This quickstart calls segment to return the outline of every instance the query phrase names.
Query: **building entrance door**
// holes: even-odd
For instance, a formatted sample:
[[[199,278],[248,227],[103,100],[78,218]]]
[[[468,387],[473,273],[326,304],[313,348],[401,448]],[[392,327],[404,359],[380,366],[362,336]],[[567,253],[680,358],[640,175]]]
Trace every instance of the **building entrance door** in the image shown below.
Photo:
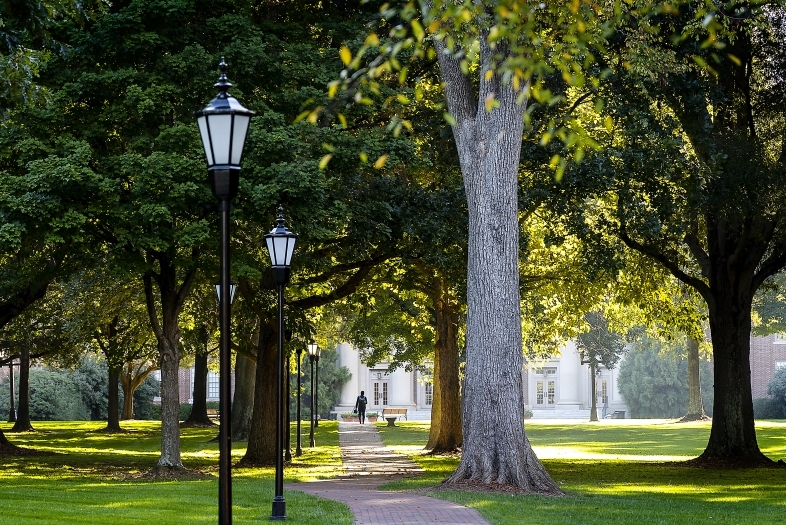
[[[536,389],[535,394],[535,406],[542,407],[553,407],[555,404],[555,391],[556,381],[552,379],[537,379],[535,385]]]
[[[370,398],[370,402],[372,407],[380,410],[388,404],[388,380],[374,380],[372,384],[372,394]]]

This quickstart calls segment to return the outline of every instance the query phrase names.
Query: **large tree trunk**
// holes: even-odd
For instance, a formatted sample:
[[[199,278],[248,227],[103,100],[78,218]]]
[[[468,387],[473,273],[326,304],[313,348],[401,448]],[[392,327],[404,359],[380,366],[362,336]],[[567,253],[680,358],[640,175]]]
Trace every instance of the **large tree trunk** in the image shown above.
[[[190,414],[186,421],[183,422],[182,426],[207,427],[215,426],[208,416],[207,411],[207,389],[208,367],[208,355],[205,348],[205,352],[198,352],[195,358],[194,386],[192,396],[192,406]]]
[[[544,494],[563,494],[534,454],[524,430],[524,398],[521,377],[523,364],[519,288],[518,168],[522,141],[524,105],[517,102],[518,93],[497,75],[486,76],[495,54],[506,54],[501,44],[492,52],[482,34],[480,41],[480,93],[475,95],[470,79],[462,73],[459,61],[446,52],[443,41],[435,41],[449,110],[456,122],[453,127],[467,197],[469,217],[467,296],[468,305],[466,375],[463,403],[463,444],[461,461],[447,483],[459,483],[468,480],[490,484],[513,485],[525,491]],[[491,96],[499,105],[487,112],[484,102]]]
[[[459,374],[458,328],[459,320],[457,304],[450,294],[450,290],[444,279],[440,279],[438,285],[434,287],[431,299],[434,307],[436,320],[436,335],[434,361],[434,375],[431,423],[429,438],[425,448],[433,453],[443,453],[457,451],[462,446],[462,425]]]
[[[18,394],[18,408],[16,421],[11,430],[13,432],[34,431],[31,423],[30,416],[29,382],[30,362],[30,347],[25,343],[20,346],[20,358]]]
[[[250,359],[238,351],[237,356],[235,370],[235,385],[234,396],[232,406],[232,422],[231,420],[233,441],[247,441],[249,437],[254,405],[254,393],[255,375],[256,371],[255,362]]]
[[[119,423],[119,388],[120,376],[122,367],[110,367],[108,371],[108,407],[107,426],[105,430],[109,432],[119,432],[122,430]]]
[[[259,340],[256,368],[253,416],[246,453],[239,464],[244,466],[259,465],[274,465],[276,460],[276,437],[277,361],[277,334],[269,327],[263,325]]]
[[[738,286],[739,275],[730,276],[726,269],[728,265],[722,264],[721,269],[711,274],[714,301],[708,305],[714,357],[714,404],[711,431],[707,447],[699,459],[720,462],[734,461],[755,464],[772,462],[759,450],[756,436],[753,411],[750,363],[750,346],[752,293],[745,293],[746,286]],[[735,277],[734,282],[729,284],[729,277]]]
[[[688,336],[687,360],[688,362],[688,383],[689,395],[688,410],[686,415],[682,417],[680,421],[684,422],[708,419],[703,407],[702,395],[700,377],[700,369],[699,342]]]
[[[590,414],[590,422],[598,422],[597,407],[597,394],[596,377],[597,371],[596,369],[597,365],[593,362],[590,363],[591,385],[591,390],[592,394]]]

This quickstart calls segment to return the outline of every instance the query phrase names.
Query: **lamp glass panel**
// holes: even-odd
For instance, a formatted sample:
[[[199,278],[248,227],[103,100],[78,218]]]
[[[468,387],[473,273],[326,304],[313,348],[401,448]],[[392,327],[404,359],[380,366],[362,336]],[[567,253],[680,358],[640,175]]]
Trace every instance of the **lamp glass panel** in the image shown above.
[[[210,137],[208,132],[207,121],[207,117],[203,115],[203,116],[198,117],[197,121],[198,123],[200,133],[204,148],[208,166],[213,166],[213,159],[210,142]]]
[[[231,165],[240,165],[245,140],[251,117],[243,115],[234,115],[234,119],[233,126],[234,130],[232,135],[231,154]]]
[[[284,235],[276,235],[268,238],[268,239],[272,239],[273,249],[273,255],[271,255],[271,259],[274,266],[288,266],[291,259],[291,250],[288,246],[290,242],[289,237]],[[289,259],[287,259],[287,254],[290,254]]]
[[[215,285],[217,296],[218,301],[220,304],[221,298],[221,285],[220,283],[216,283]]]
[[[210,130],[210,135],[212,141],[215,165],[225,165],[229,164],[230,145],[232,114],[216,114],[208,116],[208,123]]]
[[[266,237],[266,241],[269,254],[271,261],[271,266],[276,266],[276,260],[275,247],[274,238],[271,236]]]
[[[295,237],[288,237],[287,241],[285,256],[285,265],[290,267],[295,245],[296,239]]]
[[[315,343],[311,343],[307,345],[308,349],[309,356],[313,356],[317,355],[318,347],[319,346]]]
[[[232,282],[230,285],[230,304],[232,304],[233,303],[237,287],[237,283]]]

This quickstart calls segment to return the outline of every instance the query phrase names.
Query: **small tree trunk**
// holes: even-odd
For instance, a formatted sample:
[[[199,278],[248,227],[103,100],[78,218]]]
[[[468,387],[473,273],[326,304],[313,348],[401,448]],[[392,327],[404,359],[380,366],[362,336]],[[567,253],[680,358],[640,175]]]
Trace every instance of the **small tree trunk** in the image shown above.
[[[258,346],[255,382],[254,405],[251,425],[246,453],[239,463],[244,466],[259,465],[274,465],[276,460],[276,441],[277,357],[277,335],[274,330],[269,327],[263,326]]]
[[[684,422],[709,419],[704,410],[703,406],[700,376],[699,342],[688,336],[688,380],[689,394],[688,413],[680,420]]]
[[[3,432],[1,428],[0,431],[0,447],[12,448],[16,448],[6,437]]]
[[[183,422],[182,426],[204,427],[210,427],[215,426],[208,416],[207,411],[207,388],[208,366],[208,355],[206,351],[197,353],[195,360],[194,384],[192,396],[192,405],[190,414],[186,421]]]
[[[133,401],[134,385],[133,368],[132,363],[127,363],[126,367],[127,371],[121,375],[121,383],[124,394],[123,407],[121,415],[122,420],[134,420],[134,399]]]
[[[596,365],[594,362],[590,362],[591,384],[591,389],[592,395],[590,415],[590,422],[598,422],[597,407],[597,397],[596,374]]]
[[[256,371],[255,362],[250,359],[243,354],[239,352],[237,354],[235,372],[235,385],[234,396],[232,406],[232,422],[231,420],[233,441],[248,441],[254,406],[254,391],[255,375]]]
[[[462,421],[459,376],[458,327],[458,306],[451,296],[449,288],[444,279],[441,279],[432,294],[432,299],[436,320],[436,335],[434,361],[434,376],[431,425],[428,441],[425,448],[433,453],[443,453],[457,451],[462,446]]]
[[[119,386],[121,370],[121,367],[110,367],[108,373],[108,411],[106,432],[118,432],[122,431],[119,422]]]
[[[26,344],[22,344],[20,348],[20,366],[19,383],[17,420],[10,431],[14,432],[34,431],[30,419],[29,379],[30,365],[30,347]]]

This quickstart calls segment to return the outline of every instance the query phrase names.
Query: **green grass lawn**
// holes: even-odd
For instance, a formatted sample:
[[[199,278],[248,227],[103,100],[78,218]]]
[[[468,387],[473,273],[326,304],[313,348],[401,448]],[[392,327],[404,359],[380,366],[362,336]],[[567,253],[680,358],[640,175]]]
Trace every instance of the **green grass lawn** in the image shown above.
[[[526,429],[534,449],[552,476],[568,495],[560,498],[437,491],[429,494],[476,508],[494,525],[543,524],[555,525],[662,524],[688,524],[692,525],[729,524],[773,525],[786,523],[786,469],[724,470],[699,469],[676,466],[669,462],[695,457],[703,451],[709,435],[710,423],[647,422],[626,420],[618,422],[605,421],[592,424],[562,424],[527,422]],[[389,484],[386,488],[397,490],[438,485],[456,466],[459,458],[421,455],[421,451],[428,437],[428,424],[412,422],[393,428],[379,425],[385,443],[410,456],[427,471],[422,477]],[[786,460],[786,422],[757,422],[757,436],[761,448],[770,458]]]
[[[153,422],[123,422],[123,434],[108,434],[98,431],[106,425],[99,422],[37,422],[33,433],[9,433],[10,424],[0,424],[9,440],[16,445],[53,453],[45,456],[0,457],[0,525],[55,525],[90,524],[135,525],[151,523],[158,525],[215,524],[217,520],[217,475],[218,443],[210,441],[217,435],[217,429],[181,429],[182,459],[186,467],[212,475],[213,479],[190,481],[154,481],[138,478],[157,464],[160,448],[160,424]],[[232,483],[234,524],[248,524],[269,520],[274,489],[274,470],[270,468],[233,469]],[[342,470],[336,422],[321,422],[314,435],[319,446],[313,449],[307,447],[308,435],[304,430],[304,454],[285,467],[285,482],[332,477]],[[288,522],[308,525],[351,524],[354,519],[345,505],[286,490]],[[234,443],[233,461],[239,460],[245,452],[245,443]]]

